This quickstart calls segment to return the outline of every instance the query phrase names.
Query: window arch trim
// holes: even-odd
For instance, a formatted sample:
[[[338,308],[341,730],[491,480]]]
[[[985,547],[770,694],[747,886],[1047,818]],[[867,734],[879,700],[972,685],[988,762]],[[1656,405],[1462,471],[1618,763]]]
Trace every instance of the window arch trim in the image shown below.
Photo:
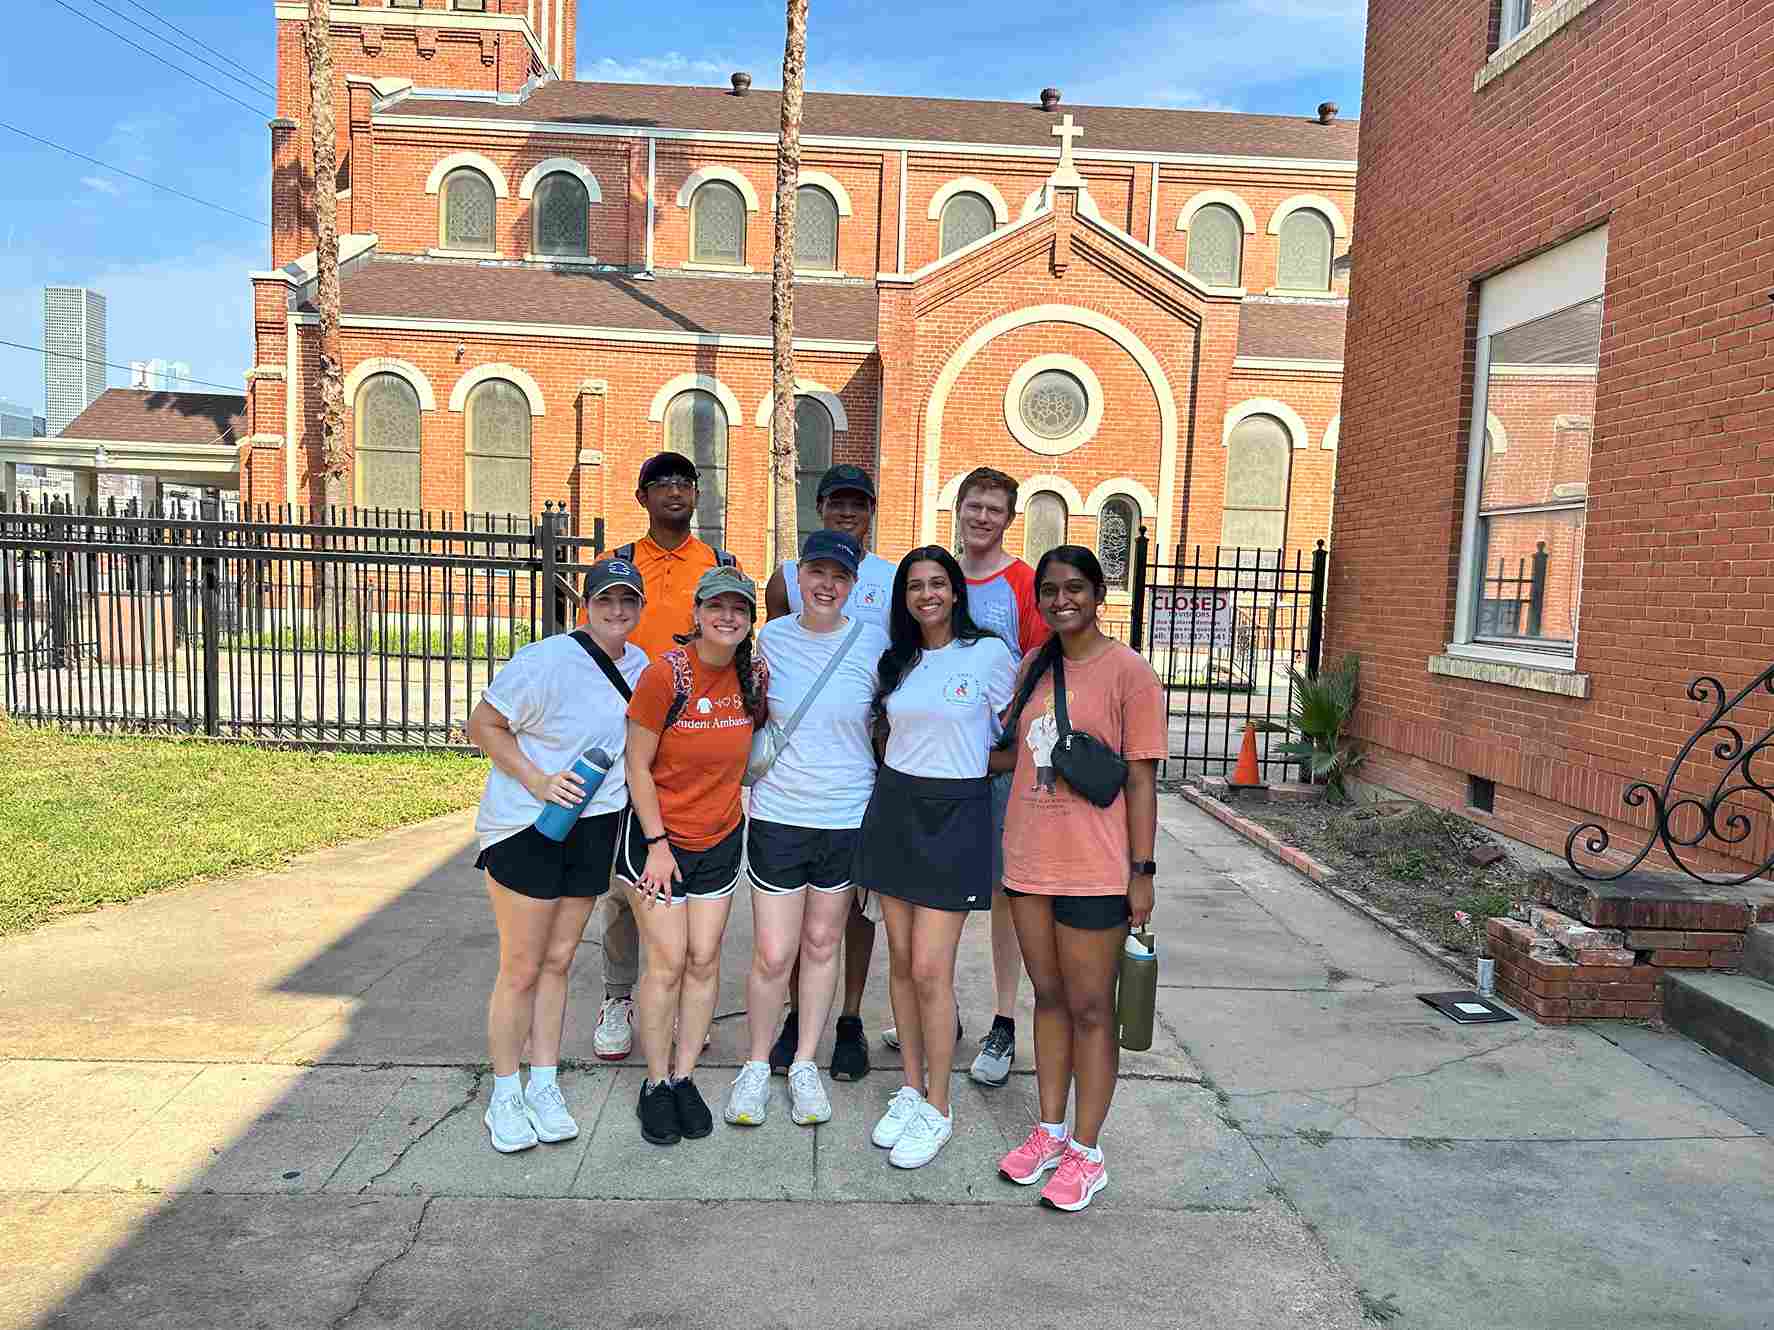
[[[1320,212],[1330,224],[1334,240],[1345,240],[1349,239],[1349,228],[1343,214],[1335,202],[1323,195],[1305,193],[1292,196],[1282,201],[1276,208],[1267,226],[1268,234],[1278,236],[1283,222],[1295,212],[1308,210]]]
[[[1309,446],[1310,432],[1304,420],[1294,408],[1275,399],[1257,398],[1242,402],[1226,411],[1221,446],[1228,447],[1235,427],[1249,416],[1268,415],[1277,418],[1288,432],[1293,450],[1302,450]]]
[[[1240,217],[1246,235],[1256,235],[1256,217],[1249,205],[1238,195],[1230,191],[1215,189],[1200,192],[1190,198],[1179,213],[1175,227],[1177,232],[1186,232],[1195,213],[1208,205],[1218,204],[1228,207]],[[1270,229],[1273,234],[1278,230],[1279,223],[1274,223]]]
[[[574,176],[585,186],[591,204],[602,203],[601,186],[595,174],[581,162],[567,157],[552,157],[539,162],[526,174],[520,184],[518,196],[523,200],[531,200],[542,181],[550,175],[562,173]]]
[[[497,164],[481,153],[470,151],[460,151],[444,157],[434,165],[427,179],[426,192],[432,195],[439,193],[446,178],[455,170],[463,168],[474,168],[487,178],[491,184],[496,198],[508,198],[510,193],[506,176]]]
[[[830,195],[835,204],[840,218],[853,216],[853,208],[850,196],[841,182],[834,176],[818,170],[802,170],[798,176],[796,189],[811,187],[820,189]],[[772,199],[772,210],[775,211],[775,195]]]
[[[819,383],[796,377],[795,394],[797,398],[805,397],[817,400],[825,407],[833,422],[834,433],[846,433],[850,429],[847,413],[837,393]],[[754,418],[755,426],[762,428],[771,428],[774,406],[774,394],[766,394],[760,402]]]
[[[1157,500],[1150,490],[1140,482],[1130,477],[1117,477],[1103,482],[1094,488],[1086,499],[1080,511],[1086,516],[1100,516],[1104,503],[1113,498],[1120,497],[1132,500],[1136,506],[1142,523],[1148,522],[1156,516],[1158,509]]]
[[[470,392],[481,383],[491,379],[507,379],[522,391],[529,403],[532,417],[545,416],[545,403],[539,384],[529,373],[509,363],[495,362],[474,367],[462,375],[453,388],[449,400],[449,409],[453,412],[464,412]]]
[[[407,361],[395,358],[377,357],[361,361],[345,379],[344,390],[347,400],[354,403],[360,389],[369,378],[382,373],[392,374],[407,381],[417,395],[421,411],[436,411],[436,400],[430,380],[418,367]]]
[[[1007,225],[1010,219],[1010,210],[1001,192],[988,181],[972,176],[962,176],[948,181],[934,194],[927,210],[927,220],[940,221],[943,208],[955,195],[963,193],[977,193],[991,205],[997,226]]]
[[[741,195],[745,209],[749,213],[760,211],[760,199],[750,180],[740,172],[730,167],[716,165],[699,168],[688,177],[680,188],[676,197],[677,206],[681,208],[689,207],[698,188],[712,181],[721,181],[734,187]]]
[[[727,413],[729,431],[742,427],[745,414],[736,395],[719,379],[709,375],[696,373],[683,373],[669,380],[659,388],[651,402],[648,415],[649,422],[663,423],[666,411],[673,398],[686,391],[701,390],[712,394]]]
[[[1052,493],[1058,495],[1066,504],[1068,515],[1083,513],[1085,501],[1075,486],[1063,476],[1052,474],[1042,474],[1020,481],[1016,509],[1018,513],[1025,513],[1030,497],[1042,493]],[[958,494],[959,484],[957,480],[956,487]]]

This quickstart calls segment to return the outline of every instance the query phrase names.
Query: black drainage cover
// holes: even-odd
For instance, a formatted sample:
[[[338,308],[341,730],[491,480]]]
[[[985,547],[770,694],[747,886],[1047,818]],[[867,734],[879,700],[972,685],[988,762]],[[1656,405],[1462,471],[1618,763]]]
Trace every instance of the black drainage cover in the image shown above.
[[[1472,991],[1450,992],[1417,994],[1418,999],[1460,1024],[1502,1023],[1519,1019],[1487,998]]]

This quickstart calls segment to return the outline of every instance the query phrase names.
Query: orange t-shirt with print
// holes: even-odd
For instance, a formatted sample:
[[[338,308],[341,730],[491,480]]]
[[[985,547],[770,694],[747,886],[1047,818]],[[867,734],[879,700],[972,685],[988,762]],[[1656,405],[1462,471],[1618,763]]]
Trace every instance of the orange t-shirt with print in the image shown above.
[[[1015,890],[1044,895],[1093,896],[1125,893],[1132,868],[1124,791],[1108,808],[1098,808],[1069,787],[1049,763],[1059,732],[1053,706],[1053,675],[1050,668],[1034,689],[1020,717],[1016,739],[1017,758],[1003,841],[1005,885]],[[1085,663],[1065,662],[1068,721],[1074,730],[1089,733],[1131,761],[1168,757],[1168,722],[1164,691],[1147,660],[1119,641]]]
[[[669,650],[646,667],[635,686],[627,713],[630,720],[661,736],[652,767],[663,822],[671,845],[693,852],[713,848],[742,822],[741,786],[754,731],[754,717],[746,712],[734,664],[715,669],[704,663],[693,646]],[[677,692],[679,671],[688,671],[688,701],[668,730],[663,729]],[[754,666],[760,677],[759,698],[767,695],[760,666]]]

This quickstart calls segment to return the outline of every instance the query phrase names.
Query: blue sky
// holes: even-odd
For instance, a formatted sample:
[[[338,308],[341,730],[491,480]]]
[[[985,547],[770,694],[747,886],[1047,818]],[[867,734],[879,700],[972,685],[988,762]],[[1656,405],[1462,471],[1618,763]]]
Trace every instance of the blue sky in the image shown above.
[[[1032,100],[1044,85],[1060,86],[1068,102],[1206,108],[1307,115],[1323,100],[1336,101],[1346,116],[1359,112],[1364,0],[1183,0],[1166,4],[1103,0],[1081,21],[1077,0],[994,0],[966,5],[939,0],[811,0],[808,86],[829,91]],[[252,217],[268,215],[268,91],[251,82],[229,82],[117,16],[120,12],[179,42],[153,19],[158,14],[268,81],[273,73],[273,0],[19,0],[13,13],[15,39],[0,51],[0,120]],[[0,339],[41,345],[41,287],[47,283],[91,284],[108,295],[110,360],[184,359],[196,378],[237,386],[251,354],[250,293],[244,274],[266,262],[266,231],[80,162],[0,130]],[[722,84],[733,69],[751,70],[761,88],[780,80],[782,7],[773,0],[682,0],[665,14],[657,4],[580,0],[579,77],[590,80]],[[42,408],[42,357],[0,346],[0,395]],[[257,109],[249,110],[187,80],[69,11],[78,10],[192,70]],[[228,67],[217,55],[200,51],[201,60]]]

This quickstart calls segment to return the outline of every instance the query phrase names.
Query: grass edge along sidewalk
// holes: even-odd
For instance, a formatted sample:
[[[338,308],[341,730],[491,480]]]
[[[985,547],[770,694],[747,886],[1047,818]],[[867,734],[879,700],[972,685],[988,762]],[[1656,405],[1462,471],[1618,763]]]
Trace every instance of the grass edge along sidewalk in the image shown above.
[[[1297,848],[1287,844],[1262,825],[1237,813],[1232,807],[1191,785],[1178,786],[1178,793],[1249,842],[1304,877],[1326,893],[1371,920],[1430,959],[1445,966],[1468,983],[1476,983],[1475,970],[1469,959],[1444,947],[1430,937],[1337,884],[1339,873]]]
[[[24,932],[54,918],[228,875],[278,868],[301,854],[470,807],[478,799],[487,768],[483,759],[455,754],[322,752],[213,742],[199,738],[80,735],[0,720],[0,898],[0,936]]]

